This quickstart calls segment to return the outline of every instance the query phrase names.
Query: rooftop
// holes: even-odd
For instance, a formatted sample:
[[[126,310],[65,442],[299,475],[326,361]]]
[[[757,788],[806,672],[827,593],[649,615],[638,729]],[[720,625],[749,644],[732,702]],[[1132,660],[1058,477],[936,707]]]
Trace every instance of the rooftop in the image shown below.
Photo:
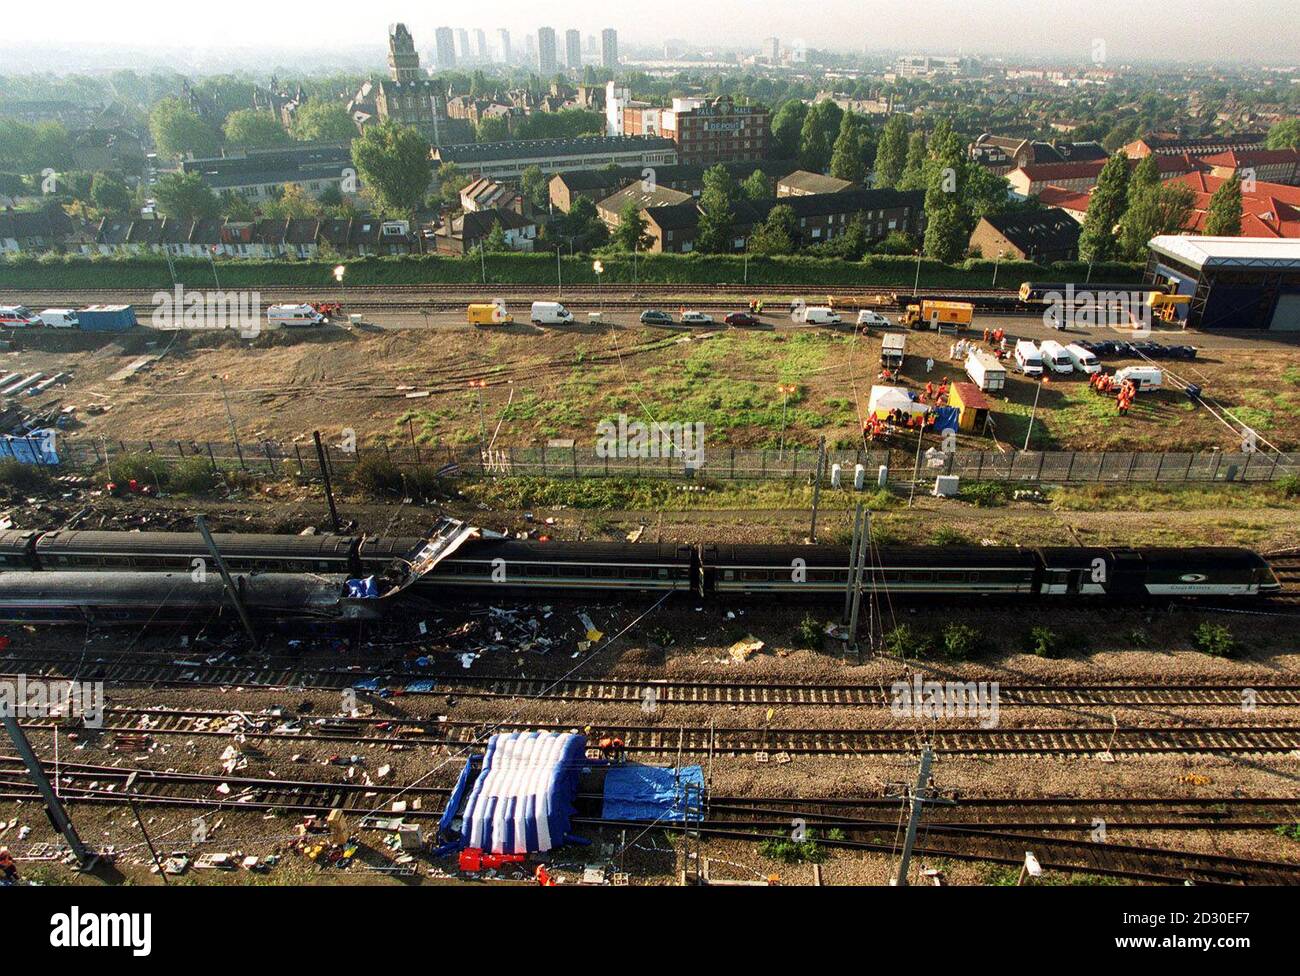
[[[1159,255],[1183,262],[1197,269],[1234,267],[1249,268],[1300,269],[1300,239],[1286,239],[1173,235],[1160,235],[1149,241],[1149,248]]]
[[[671,140],[660,137],[632,136],[594,136],[563,139],[517,140],[503,142],[459,144],[438,147],[434,150],[441,161],[467,165],[503,160],[624,153],[659,150],[676,150],[676,144]]]

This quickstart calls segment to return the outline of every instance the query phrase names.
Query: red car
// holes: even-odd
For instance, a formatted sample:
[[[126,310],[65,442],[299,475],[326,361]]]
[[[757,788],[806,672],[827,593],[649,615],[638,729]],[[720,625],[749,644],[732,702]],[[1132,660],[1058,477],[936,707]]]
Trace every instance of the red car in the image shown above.
[[[728,326],[739,327],[750,327],[760,325],[761,323],[760,319],[748,312],[735,312],[727,315],[724,320]]]

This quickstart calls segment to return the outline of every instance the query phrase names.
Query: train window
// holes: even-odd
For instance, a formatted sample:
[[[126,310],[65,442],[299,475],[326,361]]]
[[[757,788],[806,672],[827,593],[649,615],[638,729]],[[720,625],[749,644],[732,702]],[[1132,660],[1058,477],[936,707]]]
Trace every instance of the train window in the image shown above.
[[[933,574],[929,571],[922,571],[915,570],[906,572],[905,577],[906,581],[911,582],[931,582]]]
[[[767,581],[769,578],[769,573],[767,570],[755,569],[749,569],[741,571],[741,579],[745,581]]]
[[[966,573],[963,571],[937,571],[934,578],[938,582],[966,582]]]
[[[667,579],[669,575],[668,569],[664,567],[657,568],[656,574],[657,578],[662,579]]]
[[[644,567],[627,567],[624,573],[624,577],[630,579],[646,579],[651,578],[652,574],[651,569]]]
[[[736,577],[735,571],[730,569],[725,569],[722,574],[724,580],[729,581],[734,581]]]
[[[542,564],[529,564],[524,566],[524,575],[527,577],[552,577],[556,575],[555,571],[555,567]]]
[[[812,582],[835,582],[840,574],[833,570],[810,570],[807,575],[807,579]],[[847,574],[845,574],[845,579],[847,582]]]
[[[613,567],[601,565],[602,566],[590,566],[590,578],[603,579],[614,578],[616,575],[616,571]]]

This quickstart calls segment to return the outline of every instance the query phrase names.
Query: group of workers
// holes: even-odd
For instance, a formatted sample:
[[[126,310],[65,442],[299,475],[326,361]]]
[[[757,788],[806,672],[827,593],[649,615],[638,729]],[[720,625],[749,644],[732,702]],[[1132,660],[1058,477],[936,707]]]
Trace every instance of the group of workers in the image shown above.
[[[1112,375],[1099,372],[1090,375],[1089,384],[1095,391],[1104,395],[1115,395],[1117,402],[1117,411],[1121,416],[1127,415],[1136,396],[1138,391],[1136,384],[1130,378],[1117,383]]]

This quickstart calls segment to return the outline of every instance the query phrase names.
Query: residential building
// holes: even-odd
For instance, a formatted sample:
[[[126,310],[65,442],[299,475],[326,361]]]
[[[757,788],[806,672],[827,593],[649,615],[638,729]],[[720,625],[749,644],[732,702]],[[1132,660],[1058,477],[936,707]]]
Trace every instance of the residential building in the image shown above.
[[[437,28],[435,32],[436,52],[436,66],[440,69],[454,68],[456,64],[456,56],[454,42],[454,35],[452,29],[446,26]]]
[[[460,195],[461,208],[468,212],[488,210],[501,210],[508,209],[523,214],[524,208],[522,195],[514,188],[483,177],[474,180],[461,190]]]
[[[59,206],[48,206],[43,209],[31,211],[16,211],[10,208],[0,211],[0,254],[37,253],[63,249],[72,244],[77,231],[77,224]]]
[[[1235,174],[1245,180],[1253,178],[1255,182],[1300,186],[1300,149],[1259,149],[1230,150],[1217,154],[1201,157],[1212,175],[1221,178],[1229,178]]]
[[[558,70],[555,30],[550,27],[541,27],[537,33],[537,62],[539,72],[545,77],[552,75]]]
[[[484,30],[476,27],[475,32],[476,56],[477,60],[483,64],[490,63],[491,59],[486,34]]]
[[[552,207],[567,214],[580,196],[597,203],[638,177],[627,177],[624,170],[601,169],[597,170],[581,170],[557,174],[551,177],[548,185],[549,199]]]
[[[1187,155],[1202,157],[1234,150],[1245,150],[1263,148],[1266,137],[1265,133],[1239,133],[1220,136],[1185,138],[1166,133],[1154,133],[1125,145],[1122,150],[1130,159],[1139,159],[1149,155]]]
[[[569,139],[520,140],[495,143],[473,143],[433,147],[432,156],[435,166],[447,162],[455,163],[462,171],[495,178],[517,179],[530,166],[537,165],[545,173],[597,169],[610,164],[637,167],[671,165],[677,161],[677,147],[669,140],[660,138],[613,137],[581,137]]]
[[[472,252],[489,236],[496,225],[501,225],[507,244],[512,250],[533,251],[538,232],[537,222],[512,210],[489,210],[466,212],[444,222],[435,233],[435,247],[439,253],[462,255]]]
[[[574,200],[581,195],[598,202],[622,187],[647,178],[643,168],[630,167],[626,168],[575,171],[558,174],[550,181],[550,199],[553,207],[568,213]],[[702,191],[704,175],[708,166],[675,164],[654,166],[653,178],[657,185],[698,197]],[[762,160],[758,161],[721,164],[735,181],[742,181],[756,171],[762,172],[772,185],[797,168],[797,162],[792,160]]]
[[[780,59],[781,51],[779,38],[775,37],[771,37],[764,40],[763,45],[763,49],[764,55],[770,64],[775,65],[780,64]]]
[[[1093,187],[1106,163],[1104,159],[1079,162],[1033,164],[1016,169],[1007,174],[1007,179],[1013,192],[1023,197],[1037,195],[1048,186],[1078,192],[1085,192]],[[1162,179],[1168,179],[1205,168],[1205,162],[1187,154],[1179,155],[1156,155],[1156,161]],[[1135,168],[1140,160],[1129,158],[1130,171]]]
[[[999,136],[986,133],[977,138],[969,147],[971,158],[998,175],[1004,175],[1017,168],[1035,165],[1091,161],[1104,161],[1110,156],[1101,144],[1094,141],[1052,143],[1012,136]]]
[[[756,201],[736,200],[733,206],[733,250],[744,250],[754,226],[762,222],[776,205],[789,206],[797,219],[796,247],[831,241],[848,231],[850,223],[861,216],[869,239],[880,239],[897,230],[919,238],[924,228],[924,192],[887,189],[863,189],[827,194],[768,198]],[[698,232],[699,202],[692,200],[680,203],[646,208],[647,232],[651,240],[650,251],[684,253],[693,251]]]
[[[509,30],[502,28],[497,31],[499,54],[501,63],[509,65],[512,61],[511,39]]]
[[[619,61],[617,31],[612,28],[607,28],[601,31],[601,66],[608,69],[617,69]]]
[[[336,253],[347,256],[376,256],[418,253],[418,241],[411,233],[409,222],[402,220],[385,221],[365,214],[352,218],[318,220],[313,218],[282,220],[234,221],[223,218],[188,221],[168,219],[103,219],[86,249],[107,255],[168,254],[175,257],[287,258],[307,258],[316,256],[321,246],[327,245]]]
[[[1043,264],[1077,259],[1081,224],[1070,215],[1060,210],[1046,209],[1038,212],[987,216],[980,219],[969,238],[969,250],[978,252],[986,259],[1034,261]]]
[[[622,213],[629,202],[635,203],[639,212],[648,208],[670,206],[693,200],[690,194],[644,180],[637,180],[597,202],[597,211],[601,220],[612,230],[618,227]]]
[[[568,29],[565,34],[566,66],[569,70],[581,70],[582,64],[582,54],[581,35],[579,31],[574,29]]]
[[[458,57],[462,60],[468,60],[472,58],[472,54],[468,30],[464,28],[458,28],[456,32],[457,38]]]
[[[1040,202],[1046,206],[1062,210],[1078,222],[1082,223],[1086,215],[1090,199],[1091,190],[1081,192],[1054,186],[1047,186],[1040,190],[1037,196]]]
[[[1250,189],[1243,185],[1241,236],[1255,238],[1300,238],[1300,186],[1256,181]],[[1196,194],[1192,218],[1185,230],[1196,233],[1204,233],[1207,211],[1214,192],[1229,178],[1211,173],[1197,172],[1177,177],[1174,181],[1190,186]]]
[[[804,170],[797,170],[779,179],[776,186],[776,195],[780,197],[799,196],[840,192],[851,190],[863,189],[862,185],[854,182]]]

